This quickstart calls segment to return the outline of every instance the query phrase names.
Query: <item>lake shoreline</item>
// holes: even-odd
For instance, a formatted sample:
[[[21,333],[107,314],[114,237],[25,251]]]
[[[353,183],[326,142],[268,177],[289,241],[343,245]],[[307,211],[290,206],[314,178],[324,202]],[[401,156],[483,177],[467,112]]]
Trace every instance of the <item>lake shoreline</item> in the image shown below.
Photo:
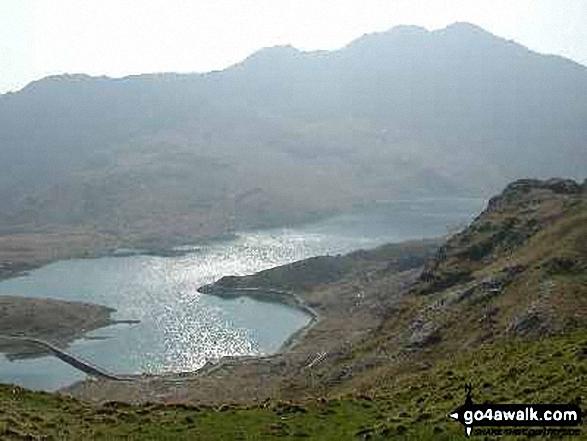
[[[243,297],[248,297],[260,301],[271,303],[275,303],[297,309],[302,311],[308,315],[310,319],[306,325],[296,331],[285,340],[277,351],[269,356],[279,354],[286,352],[298,343],[303,337],[305,333],[319,322],[320,316],[317,311],[309,306],[299,295],[292,291],[288,291],[259,287],[233,288],[225,288],[218,285],[218,281],[214,283],[200,287],[197,291],[202,294],[215,296],[221,298],[229,299]]]
[[[117,324],[124,323],[136,323],[132,320],[116,320],[111,318],[116,309],[93,303],[74,301],[66,301],[54,299],[0,295],[0,309],[2,313],[0,327],[0,337],[8,337],[29,338],[47,341],[64,348],[68,348],[73,342],[82,339],[90,332]],[[0,338],[5,342],[0,344],[0,352],[10,359],[35,358],[48,355],[48,351],[37,345],[32,345],[22,341],[7,342],[7,338]],[[22,321],[22,317],[27,317],[26,321]],[[61,320],[66,315],[67,321]]]
[[[293,307],[300,307],[315,318],[289,336],[275,353],[264,355],[226,356],[207,361],[201,368],[181,373],[166,373],[151,375],[136,375],[135,381],[126,383],[105,380],[81,381],[60,390],[61,393],[98,403],[116,400],[137,403],[152,402],[155,396],[158,402],[171,402],[182,401],[211,405],[229,402],[237,404],[254,402],[261,403],[268,399],[289,400],[304,389],[312,396],[312,388],[307,388],[324,367],[338,360],[343,363],[352,355],[353,345],[369,337],[387,318],[386,310],[396,306],[409,287],[419,278],[422,260],[435,255],[440,240],[419,240],[380,246],[368,251],[352,252],[343,256],[313,257],[265,270],[246,276],[227,277],[198,289],[202,293],[223,298],[236,298],[244,296]],[[373,273],[383,277],[384,296],[377,286],[367,287],[366,283]],[[332,381],[346,374],[344,370],[334,376]]]
[[[272,231],[253,234],[250,241],[247,235],[234,244],[230,241],[217,247],[190,241],[179,243],[174,238],[167,242],[167,248],[151,243],[151,247],[100,246],[93,252],[81,256],[76,254],[36,263],[35,268],[63,260],[91,260],[111,257],[128,259],[128,263],[105,262],[95,267],[123,267],[126,274],[143,261],[156,266],[156,274],[173,266],[174,258],[182,262],[179,268],[184,277],[199,273],[198,264],[192,268],[190,262],[208,258],[209,253],[222,264],[212,273],[215,277],[186,279],[187,286],[203,294],[228,299],[246,296],[254,300],[278,304],[302,311],[295,326],[285,327],[280,334],[267,330],[273,341],[273,345],[260,348],[260,355],[240,356],[241,350],[222,351],[212,354],[193,349],[193,354],[204,354],[197,363],[145,376],[137,373],[136,378],[146,381],[169,381],[176,376],[173,372],[184,372],[186,376],[208,377],[210,368],[221,374],[232,369],[239,370],[269,363],[266,369],[273,371],[283,369],[279,364],[285,362],[287,368],[301,365],[297,357],[313,357],[345,339],[347,335],[361,335],[368,323],[379,323],[379,302],[363,296],[361,289],[363,278],[369,279],[373,271],[395,274],[420,266],[426,250],[433,250],[438,239],[419,240],[410,237],[440,237],[441,228],[431,228],[433,216],[429,218],[419,216],[419,209],[414,211],[421,223],[395,231],[394,225],[408,225],[402,222],[409,214],[385,216],[379,212],[361,219],[346,217],[301,231],[288,232]],[[99,300],[106,305],[119,306],[124,313],[126,303],[108,303],[108,297],[97,292],[90,296],[80,297],[90,302]],[[32,291],[30,286],[19,292],[21,284],[17,282],[4,290],[35,296],[46,292]],[[264,315],[253,312],[246,316],[253,319],[248,329],[256,329],[254,322]],[[350,321],[346,319],[350,311],[360,311],[361,319]],[[67,277],[68,264],[57,266],[56,271]],[[169,263],[158,259],[141,258],[137,256],[158,256],[169,259]],[[280,329],[281,323],[277,318],[276,326],[258,323],[262,327]],[[12,277],[24,276],[29,268],[13,272]],[[95,264],[72,263],[90,270]],[[340,287],[341,293],[329,293],[332,286]],[[236,279],[235,285],[221,283],[224,278],[229,282],[231,278]],[[284,248],[287,253],[273,251],[276,246]],[[401,242],[405,244],[400,246],[380,245]],[[234,367],[233,363],[244,363],[244,368]],[[215,288],[211,289],[206,284],[213,280]],[[350,227],[356,223],[361,227],[355,230]],[[77,390],[75,385],[63,390]],[[464,216],[457,210],[455,218]],[[233,268],[233,257],[239,266]],[[201,270],[209,271],[206,263]],[[66,298],[77,299],[68,293]],[[39,280],[45,280],[42,272]],[[389,280],[393,285],[395,276]],[[166,283],[175,283],[171,278]],[[145,295],[137,295],[138,300]],[[141,369],[132,372],[145,372]]]
[[[47,250],[56,247],[50,239],[67,241],[70,237],[66,235],[55,237],[51,234],[38,234],[43,238],[48,238],[48,243],[42,242],[36,245],[44,250],[38,249],[28,243],[28,237],[24,237],[19,240],[14,238],[14,243],[9,243],[4,255],[0,255],[0,282],[14,278],[26,276],[32,271],[60,261],[126,257],[132,256],[173,257],[181,257],[198,251],[202,247],[233,240],[239,237],[239,234],[228,234],[208,236],[199,236],[180,239],[165,239],[142,241],[130,246],[115,240],[107,244],[101,243],[88,246],[85,242],[72,245],[67,244],[55,253],[58,257],[47,257]],[[27,249],[26,253],[19,251],[20,248]],[[0,236],[0,240],[8,237]]]
[[[76,341],[85,339],[89,333],[98,329],[103,329],[116,324],[137,324],[140,320],[126,319],[115,320],[110,317],[115,313],[116,309],[90,302],[70,301],[66,302],[50,298],[42,299],[24,296],[17,296],[12,299],[15,303],[24,304],[35,301],[39,315],[43,315],[48,305],[58,304],[63,305],[63,314],[70,314],[75,311],[77,306],[90,306],[108,311],[108,317],[97,325],[83,330],[72,330],[64,337],[55,338],[50,335],[22,333],[20,329],[7,329],[0,333],[0,354],[14,360],[18,359],[35,358],[53,355],[40,345],[36,345],[21,341],[8,342],[2,335],[8,337],[17,336],[50,341],[66,349]],[[180,250],[175,243],[167,248],[156,247],[135,249],[121,248],[98,249],[90,256],[79,256],[74,252],[71,256],[41,261],[36,260],[0,263],[0,283],[12,279],[29,276],[31,272],[58,262],[72,260],[89,260],[107,258],[122,258],[136,256],[149,256],[165,258],[181,257],[198,251],[198,247],[235,239],[238,235],[225,236],[210,238],[205,238],[187,245],[183,244]],[[305,305],[301,299],[291,293],[281,293],[283,298],[278,299],[279,294],[274,292],[276,298],[270,299],[265,295],[255,295],[250,288],[236,296],[224,295],[217,293],[203,293],[200,286],[198,292],[224,298],[247,296],[256,300],[278,304],[300,310],[309,316],[310,320],[302,327],[289,336],[276,352],[267,355],[272,356],[283,352],[298,341],[301,336],[318,321],[318,314],[312,309]],[[195,373],[205,368],[206,364],[191,373]],[[284,294],[292,300],[286,301]],[[0,299],[8,297],[0,294]],[[143,375],[136,375],[137,380]],[[75,382],[65,387],[72,387]],[[227,356],[221,358],[231,358]]]

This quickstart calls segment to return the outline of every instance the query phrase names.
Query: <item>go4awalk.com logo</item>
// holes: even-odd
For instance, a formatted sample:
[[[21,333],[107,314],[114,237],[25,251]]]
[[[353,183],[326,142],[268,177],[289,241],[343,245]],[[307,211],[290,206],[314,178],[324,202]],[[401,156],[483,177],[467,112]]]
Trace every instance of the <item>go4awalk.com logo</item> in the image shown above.
[[[542,427],[535,434],[565,434],[564,429],[560,430],[547,429],[551,427],[567,427],[578,426],[581,422],[581,411],[578,405],[572,404],[474,404],[471,396],[472,390],[471,384],[465,386],[467,394],[465,403],[450,413],[449,417],[460,422],[464,426],[467,437],[471,435],[474,427]],[[515,430],[511,429],[504,431],[500,430],[492,430],[493,435],[506,434],[522,434],[519,429]],[[573,434],[580,429],[574,429]],[[525,430],[523,434],[529,434]]]

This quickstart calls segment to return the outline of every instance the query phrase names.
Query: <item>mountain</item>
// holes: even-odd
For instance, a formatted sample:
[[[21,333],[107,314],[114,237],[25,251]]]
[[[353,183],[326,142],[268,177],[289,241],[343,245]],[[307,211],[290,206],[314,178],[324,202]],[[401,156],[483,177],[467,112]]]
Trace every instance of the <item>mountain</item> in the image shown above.
[[[292,304],[301,301],[318,315],[312,326],[300,333],[282,353],[266,357],[226,358],[193,374],[143,376],[135,381],[86,380],[66,392],[95,404],[0,386],[0,410],[12,416],[0,421],[7,435],[55,433],[66,426],[72,436],[87,432],[128,438],[143,429],[142,436],[161,438],[163,428],[170,427],[180,436],[211,439],[299,437],[310,439],[466,439],[462,426],[447,416],[465,402],[465,384],[471,384],[474,403],[508,404],[531,403],[580,404],[587,394],[587,199],[587,184],[563,179],[538,180],[526,179],[510,183],[501,193],[490,200],[485,210],[466,228],[440,245],[431,241],[391,244],[342,256],[316,257],[242,277],[226,277],[203,290],[220,296],[251,295]],[[59,409],[57,428],[53,419],[54,409]]]
[[[580,345],[587,329],[587,183],[580,184],[571,180],[552,179],[548,180],[518,180],[508,185],[467,228],[451,237],[441,246],[429,241],[391,245],[338,257],[318,257],[240,277],[226,277],[200,290],[210,294],[229,296],[258,291],[255,296],[288,303],[292,292],[301,297],[319,316],[318,322],[288,354],[267,364],[283,365],[273,387],[289,399],[319,392],[334,395],[351,391],[376,394],[393,387],[397,376],[410,377],[410,366],[427,369],[452,364],[467,353],[485,349],[501,351],[510,344],[531,345],[562,336],[578,336]],[[538,376],[539,364],[531,360],[525,360],[536,391],[550,389],[559,400],[567,398],[556,384]],[[328,357],[312,371],[317,385],[309,388],[303,372],[304,354],[328,353]],[[253,381],[253,367],[226,364],[224,375],[231,375],[243,381]],[[485,376],[508,375],[501,367],[491,373],[489,364],[480,368]],[[575,361],[587,369],[584,358]],[[83,395],[89,398],[94,391],[93,387]],[[485,381],[480,377],[470,377],[473,382]],[[258,362],[258,371],[266,368],[263,362]],[[577,376],[570,375],[567,382],[572,383]],[[241,388],[229,383],[233,390]]]
[[[361,37],[339,50],[304,52],[289,46],[265,48],[226,70],[200,74],[150,74],[117,79],[79,75],[51,76],[30,84],[19,92],[0,95],[0,230],[6,233],[37,231],[58,226],[86,228],[94,233],[149,240],[225,234],[237,229],[299,222],[380,200],[433,195],[487,195],[514,179],[557,175],[581,178],[587,173],[587,68],[560,57],[538,54],[468,23],[457,23],[433,32],[414,26],[401,26]]]

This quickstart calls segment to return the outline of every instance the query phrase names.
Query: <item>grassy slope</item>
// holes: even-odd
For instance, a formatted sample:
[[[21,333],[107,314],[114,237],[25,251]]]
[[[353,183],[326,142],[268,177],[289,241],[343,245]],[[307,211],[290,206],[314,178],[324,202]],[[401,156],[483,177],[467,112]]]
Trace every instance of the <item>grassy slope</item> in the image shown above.
[[[350,439],[386,439],[392,435],[404,435],[397,439],[429,438],[440,439],[464,439],[461,426],[448,420],[445,416],[464,401],[464,382],[473,382],[474,400],[504,403],[537,402],[567,402],[587,394],[587,332],[580,332],[529,342],[512,342],[506,345],[492,345],[438,364],[431,368],[405,373],[378,390],[374,396],[348,397],[326,401],[314,401],[292,405],[288,403],[269,403],[265,406],[249,407],[224,406],[214,408],[179,405],[153,405],[134,406],[113,403],[98,407],[57,395],[30,392],[7,386],[0,386],[0,439],[24,439],[28,435],[47,435],[59,439],[219,439],[312,439],[327,440]]]
[[[70,438],[130,436],[142,439],[265,439],[306,437],[312,439],[382,439],[395,435],[409,439],[464,439],[462,429],[445,415],[464,401],[464,383],[473,383],[473,400],[505,403],[566,402],[587,397],[587,258],[587,201],[583,190],[569,191],[533,183],[530,187],[518,184],[510,187],[465,231],[451,239],[435,259],[428,263],[420,281],[401,297],[399,303],[390,304],[385,320],[346,353],[316,367],[312,380],[318,384],[308,394],[303,385],[309,378],[292,377],[287,385],[307,398],[293,407],[274,401],[258,406],[189,409],[181,406],[95,406],[57,396],[25,392],[11,393],[9,388],[0,389],[0,434],[18,439],[16,434],[68,431]],[[388,275],[382,267],[366,283],[375,286]],[[342,381],[335,374],[351,369],[355,373]],[[322,390],[329,400],[309,399],[320,395]],[[267,273],[261,279],[272,280]]]

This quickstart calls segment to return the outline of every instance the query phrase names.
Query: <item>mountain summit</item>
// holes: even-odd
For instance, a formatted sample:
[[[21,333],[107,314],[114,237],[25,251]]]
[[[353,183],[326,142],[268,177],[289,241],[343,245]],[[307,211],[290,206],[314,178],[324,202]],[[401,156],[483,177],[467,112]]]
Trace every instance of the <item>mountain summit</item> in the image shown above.
[[[562,58],[538,54],[468,23],[457,23],[432,32],[416,26],[399,26],[384,32],[364,36],[336,51],[304,52],[289,46],[262,49],[236,65],[221,71],[199,74],[140,75],[121,79],[93,78],[82,75],[52,77],[31,84],[19,92],[0,96],[0,223],[13,229],[35,217],[34,225],[88,225],[117,234],[188,235],[216,234],[232,228],[281,224],[351,209],[354,204],[404,197],[450,195],[487,195],[516,178],[557,176],[583,178],[587,173],[587,68]],[[238,195],[254,189],[256,196],[242,201]]]

